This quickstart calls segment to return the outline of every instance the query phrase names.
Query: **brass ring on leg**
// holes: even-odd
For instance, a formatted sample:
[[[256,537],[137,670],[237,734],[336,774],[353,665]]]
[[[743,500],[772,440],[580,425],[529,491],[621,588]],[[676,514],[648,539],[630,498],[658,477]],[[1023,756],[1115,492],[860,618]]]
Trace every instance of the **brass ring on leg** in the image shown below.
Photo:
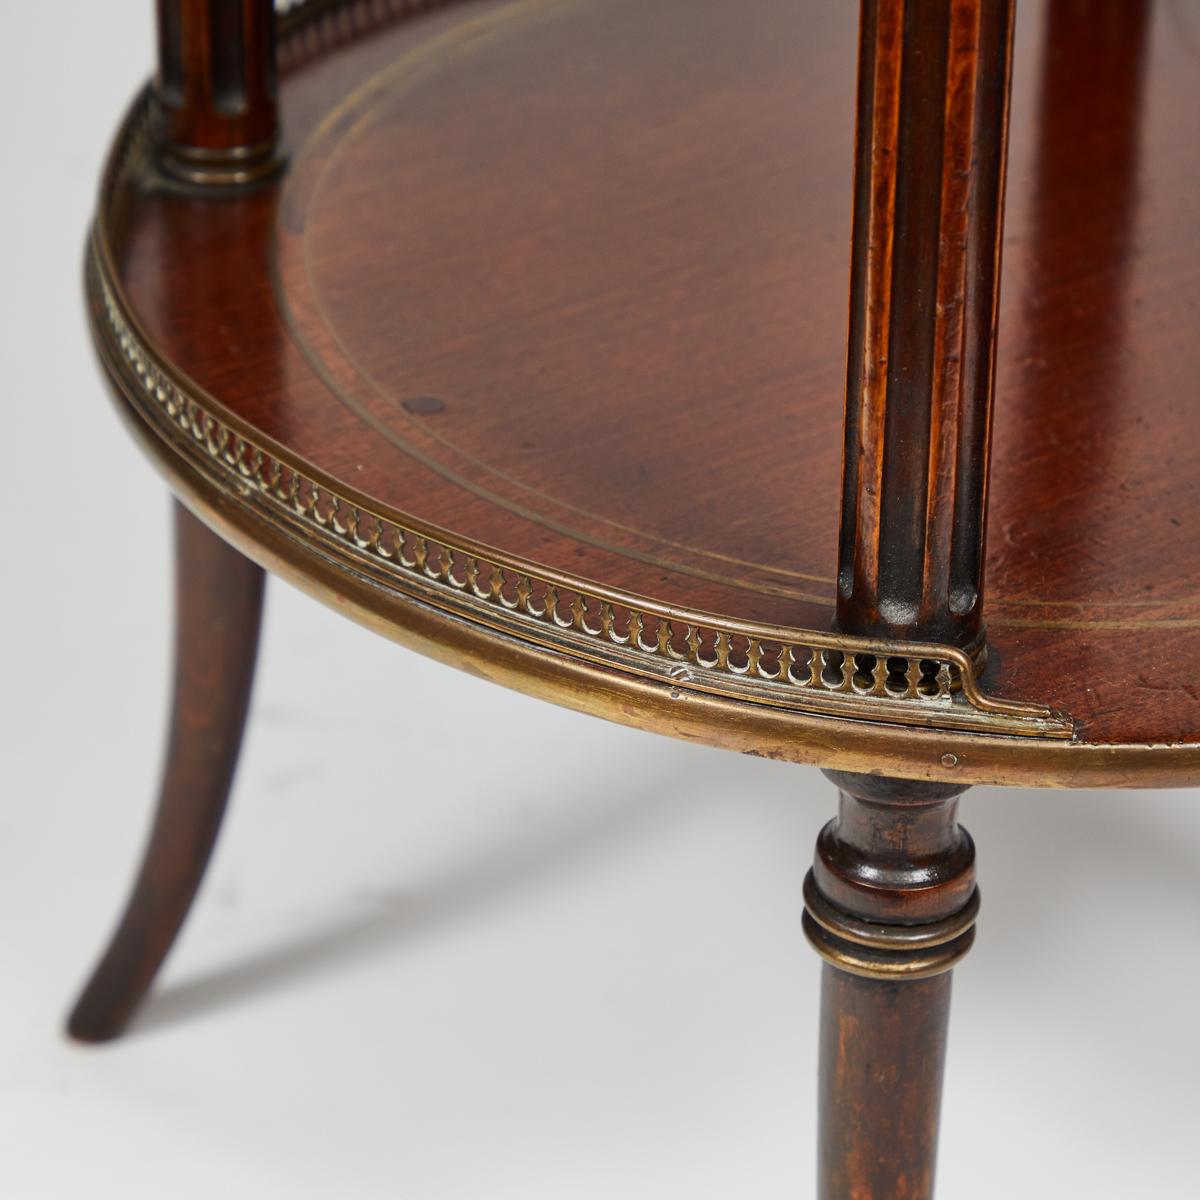
[[[970,948],[975,936],[974,926],[979,910],[979,890],[975,888],[965,906],[956,913],[939,921],[913,925],[886,924],[864,920],[835,907],[821,894],[810,869],[804,884],[805,909],[803,927],[808,940],[823,959],[839,969],[855,975],[884,980],[923,979],[951,970]]]

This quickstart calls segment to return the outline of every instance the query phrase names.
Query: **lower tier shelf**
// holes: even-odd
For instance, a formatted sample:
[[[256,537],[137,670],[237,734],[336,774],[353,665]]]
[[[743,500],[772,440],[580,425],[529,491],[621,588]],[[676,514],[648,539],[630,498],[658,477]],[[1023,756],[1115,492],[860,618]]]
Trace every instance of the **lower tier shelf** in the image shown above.
[[[281,179],[250,194],[195,196],[166,183],[154,168],[145,97],[134,105],[109,163],[87,272],[96,343],[133,426],[185,500],[253,558],[384,633],[502,683],[617,720],[731,748],[835,768],[977,782],[1112,786],[1190,783],[1200,779],[1200,692],[1190,681],[1200,657],[1200,463],[1185,409],[1200,377],[1200,346],[1187,320],[1200,306],[1195,79],[1176,11],[1131,4],[1092,19],[1063,4],[1025,4],[1018,25],[987,573],[989,656],[982,670],[954,648],[854,640],[830,633],[838,510],[856,36],[853,7],[791,0],[501,0],[433,5],[300,5],[281,31],[281,104],[291,157]]]

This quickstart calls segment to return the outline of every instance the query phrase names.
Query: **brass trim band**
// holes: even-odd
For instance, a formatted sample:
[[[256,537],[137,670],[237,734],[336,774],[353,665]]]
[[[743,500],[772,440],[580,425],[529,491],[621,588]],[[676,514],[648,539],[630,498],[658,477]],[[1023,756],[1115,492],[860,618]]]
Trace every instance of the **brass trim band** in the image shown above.
[[[215,149],[208,149],[164,142],[159,147],[157,162],[163,171],[173,182],[206,191],[234,190],[250,188],[275,178],[286,164],[275,138],[255,145]]]
[[[928,978],[951,970],[969,951],[975,939],[975,925],[980,905],[978,888],[974,888],[966,905],[956,913],[939,921],[912,925],[886,924],[864,920],[835,907],[821,894],[810,869],[805,879],[803,927],[807,939],[820,956],[834,967],[855,975],[884,980]]]

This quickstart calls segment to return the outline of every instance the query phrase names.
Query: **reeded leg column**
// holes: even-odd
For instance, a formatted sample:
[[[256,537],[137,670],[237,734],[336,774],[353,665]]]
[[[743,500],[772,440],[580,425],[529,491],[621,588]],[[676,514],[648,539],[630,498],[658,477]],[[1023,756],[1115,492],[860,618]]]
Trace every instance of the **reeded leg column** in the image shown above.
[[[281,165],[278,129],[274,9],[272,0],[157,0],[159,65],[154,88],[158,160],[164,171],[182,184],[200,189],[214,186],[224,188],[249,186],[273,175]]]
[[[844,633],[952,644],[982,661],[986,652],[983,594],[987,488],[1001,251],[1006,137],[1014,0],[862,0],[861,13],[848,358],[836,624]],[[822,997],[819,1179],[821,1200],[918,1200],[932,1195],[951,968],[971,945],[976,905],[972,843],[955,821],[960,785],[839,774],[840,815],[823,831],[806,889],[805,932],[826,961]]]
[[[984,638],[984,558],[988,468],[998,306],[1013,0],[862,0],[837,620],[846,633],[951,643],[980,656]]]
[[[157,813],[134,889],[112,941],[69,1018],[69,1034],[83,1041],[103,1041],[118,1035],[149,987],[183,923],[202,878],[221,823],[238,756],[252,683],[260,624],[264,577],[262,570],[216,536],[179,504],[176,508],[177,629],[173,703],[165,765]]]
[[[956,823],[957,800],[964,787],[830,772],[840,791],[839,814],[819,836],[814,867],[805,881],[805,932],[823,959],[820,1045],[818,1194],[821,1200],[923,1200],[932,1196],[951,983],[950,970],[972,945],[978,903],[972,840]]]

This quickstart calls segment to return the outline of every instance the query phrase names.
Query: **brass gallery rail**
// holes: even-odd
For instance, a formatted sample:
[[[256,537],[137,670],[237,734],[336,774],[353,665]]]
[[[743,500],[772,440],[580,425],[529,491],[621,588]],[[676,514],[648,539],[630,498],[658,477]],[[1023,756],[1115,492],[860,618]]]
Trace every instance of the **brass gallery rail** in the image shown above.
[[[994,698],[982,691],[971,656],[954,647],[859,638],[828,632],[757,624],[675,608],[526,563],[403,516],[375,512],[324,480],[317,480],[235,425],[209,397],[201,398],[157,358],[122,305],[98,229],[88,266],[88,284],[106,314],[109,364],[126,375],[143,417],[170,437],[183,435],[197,466],[220,477],[242,497],[283,512],[320,538],[384,566],[397,589],[469,620],[627,672],[670,680],[671,685],[772,706],[846,718],[943,730],[1068,739],[1074,731],[1070,718],[1048,707]]]

